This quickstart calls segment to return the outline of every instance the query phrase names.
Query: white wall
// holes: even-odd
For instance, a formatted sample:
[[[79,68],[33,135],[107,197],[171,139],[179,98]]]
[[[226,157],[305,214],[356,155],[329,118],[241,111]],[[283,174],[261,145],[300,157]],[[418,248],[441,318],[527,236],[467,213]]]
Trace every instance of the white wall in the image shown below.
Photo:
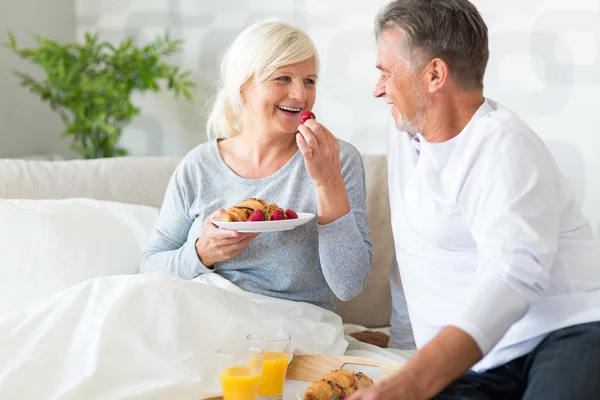
[[[8,157],[25,155],[53,153],[68,157],[72,156],[68,141],[59,139],[59,134],[62,130],[62,122],[58,116],[52,112],[47,104],[41,102],[39,98],[18,85],[18,79],[9,72],[12,68],[25,72],[31,73],[38,77],[42,76],[39,69],[21,60],[9,50],[2,47],[0,51],[0,157]],[[7,42],[7,33],[10,29],[16,36],[19,46],[34,46],[35,42],[31,35],[38,34],[59,41],[71,41],[75,39],[76,24],[74,0],[0,0],[0,43]]]
[[[182,154],[205,139],[202,109],[215,78],[223,51],[237,33],[251,22],[271,16],[282,17],[304,28],[315,41],[323,60],[316,107],[317,115],[336,135],[353,143],[363,152],[376,153],[385,151],[384,134],[388,116],[387,107],[369,96],[378,73],[374,69],[375,47],[372,30],[374,14],[386,0],[219,0],[125,0],[119,1],[77,0],[78,33],[89,29],[101,31],[106,38],[120,39],[129,33],[144,41],[167,29],[186,40],[185,51],[176,61],[195,71],[194,77],[200,84],[194,105],[173,101],[169,94],[140,99],[145,111],[126,133],[123,142],[136,154]],[[571,178],[582,201],[586,214],[593,218],[595,227],[600,221],[600,125],[597,119],[600,109],[597,92],[600,88],[600,0],[474,0],[489,26],[491,55],[486,82],[486,94],[517,112],[548,142],[563,168]]]
[[[563,171],[571,178],[586,215],[592,218],[595,231],[600,234],[600,120],[600,102],[598,94],[600,87],[600,0],[524,0],[476,0],[475,4],[479,6],[490,29],[490,47],[491,55],[486,80],[487,95],[506,105],[521,115],[524,120],[532,126],[549,145]]]
[[[194,104],[174,100],[170,94],[150,95],[136,100],[143,106],[143,113],[125,133],[122,144],[129,148],[132,155],[181,155],[205,139],[203,107],[215,80],[222,54],[233,38],[242,28],[257,20],[273,16],[282,17],[304,28],[315,40],[323,61],[316,108],[317,115],[336,135],[353,143],[366,154],[384,152],[388,111],[385,105],[369,96],[378,73],[375,69],[375,45],[372,31],[373,17],[386,0],[90,0],[76,0],[75,8],[78,36],[87,30],[99,31],[104,39],[119,40],[130,34],[144,42],[167,29],[175,36],[186,40],[184,52],[172,60],[194,71],[193,77],[199,84]],[[486,82],[486,94],[517,112],[550,144],[561,165],[573,181],[587,214],[594,219],[594,227],[600,223],[600,124],[597,120],[600,108],[597,92],[600,88],[600,0],[474,0],[489,26],[491,55]],[[0,129],[0,154],[38,151],[49,152],[64,146],[55,139],[61,123],[30,95],[20,92],[12,79],[8,94],[0,93],[2,118]],[[68,40],[72,27],[69,1],[27,0],[11,4],[11,11],[0,11],[0,32],[10,24],[20,37],[28,31],[37,31]],[[5,60],[15,62],[1,49],[0,79],[6,87]]]

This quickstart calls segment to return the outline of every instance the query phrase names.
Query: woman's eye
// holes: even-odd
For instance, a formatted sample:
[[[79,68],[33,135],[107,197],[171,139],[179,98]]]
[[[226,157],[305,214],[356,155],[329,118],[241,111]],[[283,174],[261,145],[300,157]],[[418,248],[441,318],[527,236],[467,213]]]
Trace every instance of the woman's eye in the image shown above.
[[[292,79],[288,76],[281,76],[283,77],[279,77],[275,80],[286,82],[292,81],[290,80]]]
[[[313,85],[315,84],[315,80],[314,79],[306,78],[308,79],[304,79],[304,83],[308,85]]]

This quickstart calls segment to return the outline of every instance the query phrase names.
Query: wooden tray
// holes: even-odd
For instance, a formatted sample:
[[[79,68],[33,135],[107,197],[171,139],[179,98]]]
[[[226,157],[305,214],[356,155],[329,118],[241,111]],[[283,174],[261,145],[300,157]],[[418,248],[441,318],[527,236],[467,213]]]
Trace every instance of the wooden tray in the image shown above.
[[[288,367],[286,375],[286,379],[312,382],[318,379],[323,375],[331,371],[344,368],[344,366],[352,365],[360,366],[377,367],[381,369],[381,377],[372,380],[376,381],[392,375],[402,367],[402,363],[393,361],[358,357],[344,356],[320,355],[308,355],[306,356],[294,356]],[[222,397],[214,397],[206,400],[222,400]]]
[[[294,356],[288,367],[286,378],[288,379],[306,381],[312,382],[318,379],[323,375],[333,370],[344,369],[344,366],[350,365],[380,367],[382,377],[373,380],[381,379],[389,376],[400,369],[403,364],[397,362],[386,360],[346,356],[318,355],[310,355],[308,356]]]

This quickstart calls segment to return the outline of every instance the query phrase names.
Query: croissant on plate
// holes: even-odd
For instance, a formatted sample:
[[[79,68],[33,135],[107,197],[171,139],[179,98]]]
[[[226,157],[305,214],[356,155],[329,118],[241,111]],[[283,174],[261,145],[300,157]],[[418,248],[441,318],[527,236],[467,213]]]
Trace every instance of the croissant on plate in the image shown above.
[[[368,387],[374,384],[373,380],[366,375],[360,372],[356,372],[348,370],[335,370],[324,375],[318,380],[314,382],[308,387],[303,396],[303,400],[330,400],[335,394],[340,398],[348,396],[359,389]]]
[[[271,218],[275,210],[279,210],[283,216],[284,210],[276,204],[268,204],[265,200],[258,198],[249,198],[228,209],[222,217],[222,221],[227,222],[244,222],[248,220],[257,209],[262,211],[264,220],[269,221]]]
[[[230,208],[229,208],[223,216],[221,221],[228,222],[244,222],[251,216],[255,209],[244,207],[235,206]]]

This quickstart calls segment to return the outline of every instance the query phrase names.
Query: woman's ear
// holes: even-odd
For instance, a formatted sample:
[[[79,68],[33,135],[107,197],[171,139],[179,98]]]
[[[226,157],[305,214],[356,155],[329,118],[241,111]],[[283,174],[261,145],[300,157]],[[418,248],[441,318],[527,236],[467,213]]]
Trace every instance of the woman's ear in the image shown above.
[[[248,93],[249,88],[251,88],[252,84],[252,79],[249,79],[241,85],[239,90],[241,103],[243,106],[246,102],[246,100]]]

